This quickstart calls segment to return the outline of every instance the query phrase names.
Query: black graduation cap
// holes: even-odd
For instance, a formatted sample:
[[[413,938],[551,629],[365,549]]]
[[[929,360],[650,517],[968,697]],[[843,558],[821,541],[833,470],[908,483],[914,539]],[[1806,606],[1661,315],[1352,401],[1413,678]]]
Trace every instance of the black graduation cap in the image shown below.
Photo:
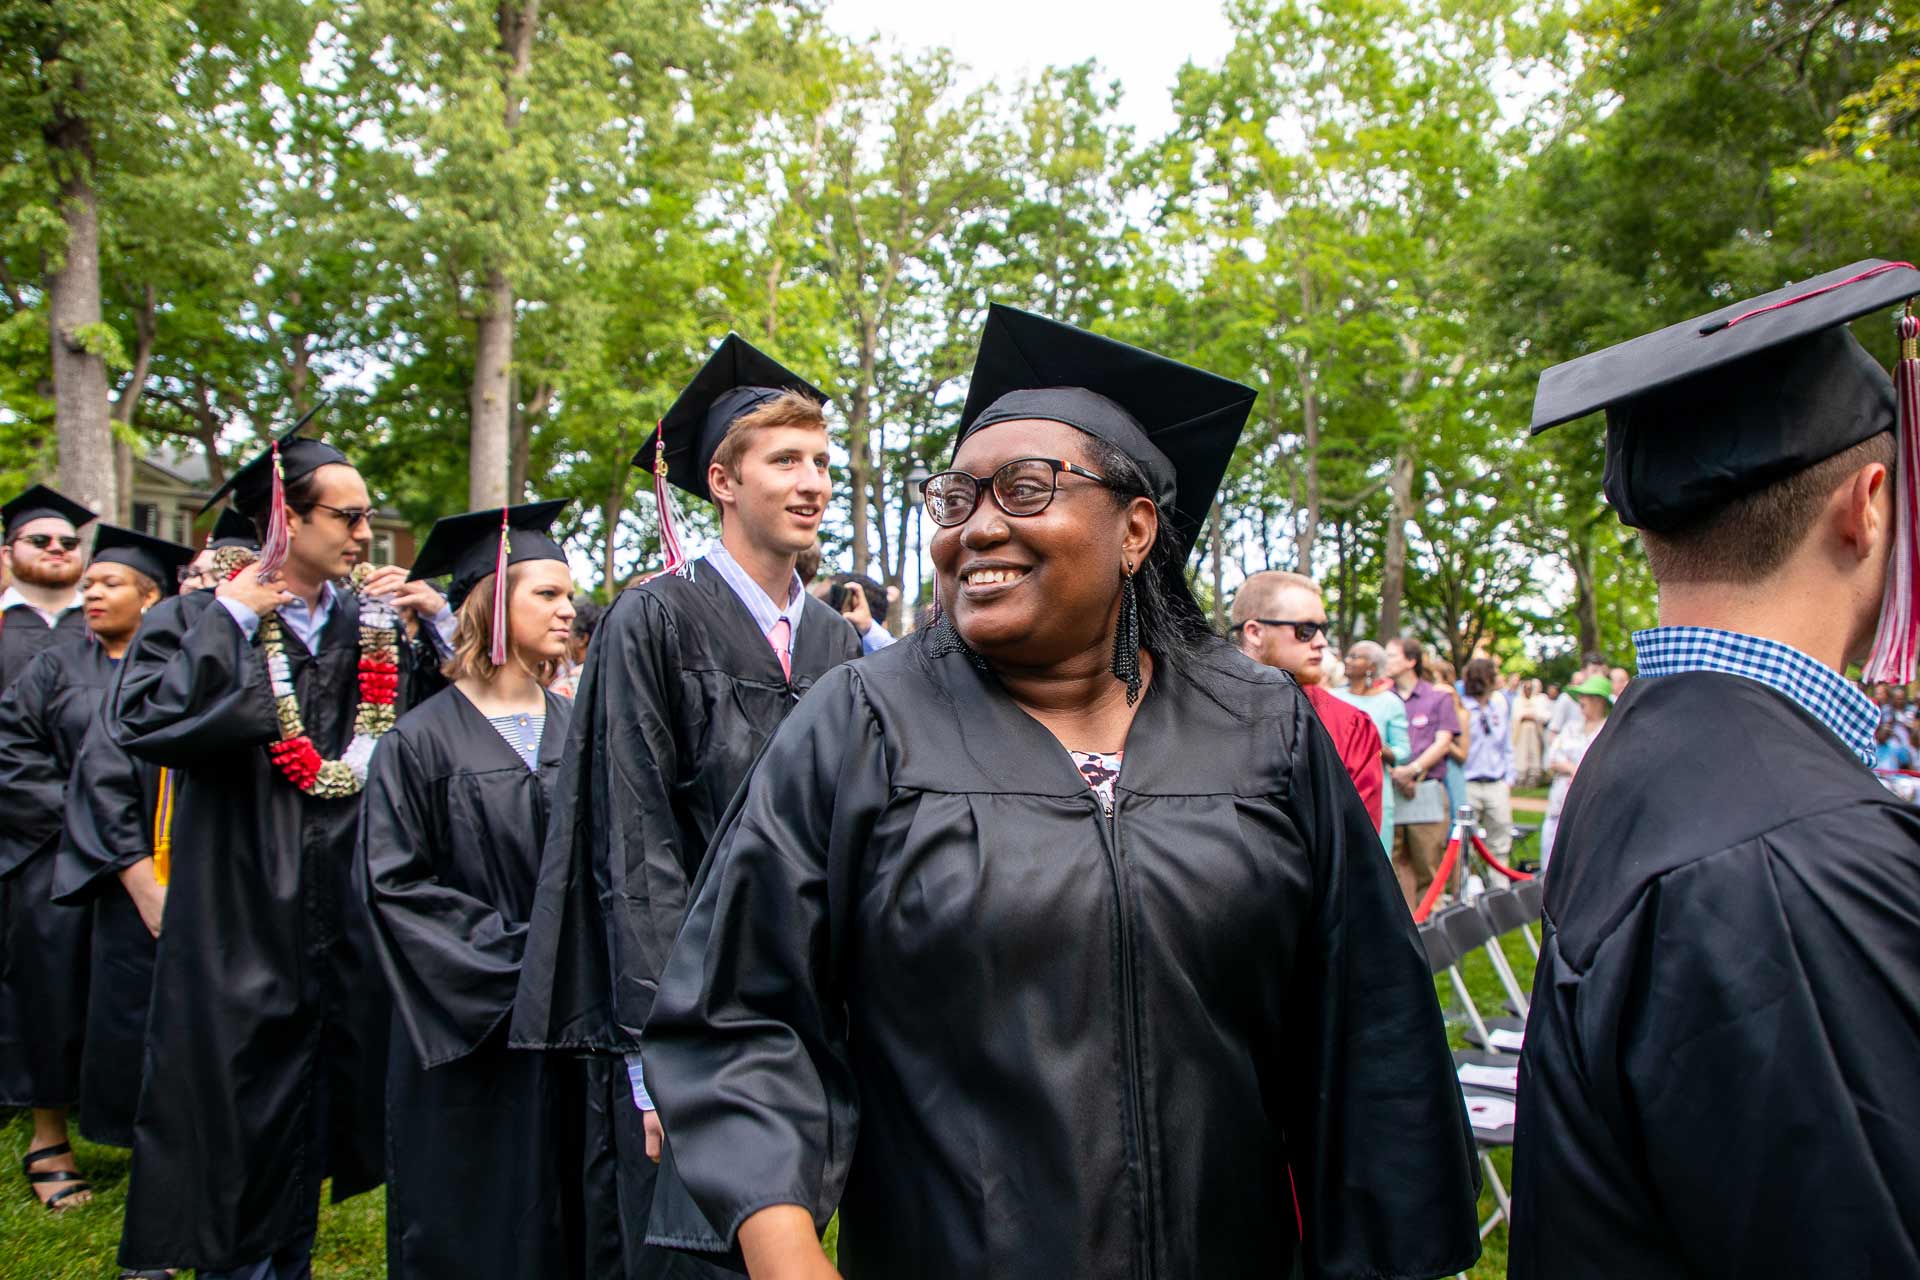
[[[732,422],[787,391],[797,391],[824,405],[829,402],[824,393],[735,334],[730,332],[679,396],[631,460],[633,464],[653,473],[662,439],[670,483],[701,500],[711,501],[706,479],[712,459]]]
[[[1659,532],[1672,530],[1897,425],[1894,381],[1845,328],[1848,322],[1920,294],[1920,273],[1910,265],[1868,259],[1548,369],[1540,381],[1532,417],[1534,434],[1603,408],[1608,414],[1604,490],[1622,523]]]
[[[17,528],[33,520],[50,517],[64,519],[77,529],[96,519],[96,514],[81,504],[43,484],[35,484],[0,507],[0,520],[4,525],[4,537],[10,542]]]
[[[103,523],[96,533],[92,557],[94,563],[108,562],[121,564],[136,570],[152,580],[165,596],[174,594],[178,583],[178,571],[189,565],[197,554],[193,548],[137,531]]]
[[[1258,392],[1225,378],[1124,343],[1008,306],[990,306],[954,450],[976,431],[1007,420],[1042,419],[1065,423],[1114,445],[1143,469],[1183,565],[1224,477]]]
[[[257,529],[251,520],[230,505],[219,516],[210,533],[207,548],[211,550],[235,547],[257,550],[259,543]]]
[[[503,520],[507,531],[507,566],[533,560],[567,561],[565,551],[548,533],[555,519],[570,503],[562,498],[503,508],[495,507],[442,518],[436,522],[419,551],[410,574],[412,580],[450,576],[448,602],[458,609],[479,581],[499,569]]]
[[[299,434],[324,405],[322,401],[290,427],[276,435],[267,448],[236,470],[200,509],[202,515],[231,494],[234,506],[245,516],[265,513],[273,491],[274,473],[273,461],[277,450],[283,484],[296,483],[325,465],[349,463],[344,453],[321,441],[304,437]]]

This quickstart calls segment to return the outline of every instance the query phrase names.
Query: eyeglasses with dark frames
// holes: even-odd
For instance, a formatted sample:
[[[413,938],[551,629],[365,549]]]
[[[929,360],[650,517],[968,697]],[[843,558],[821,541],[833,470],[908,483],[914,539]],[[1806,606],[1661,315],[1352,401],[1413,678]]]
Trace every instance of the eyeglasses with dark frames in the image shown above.
[[[965,523],[973,515],[985,495],[990,492],[996,505],[1009,517],[1023,518],[1038,515],[1050,506],[1057,492],[1061,473],[1079,476],[1104,486],[1109,483],[1105,477],[1065,460],[1035,457],[1010,460],[985,477],[958,470],[943,471],[927,478],[920,486],[928,515],[939,527],[954,527]]]
[[[1305,621],[1253,618],[1234,625],[1232,630],[1240,631],[1249,623],[1258,623],[1263,626],[1280,627],[1291,627],[1297,641],[1301,643],[1310,643],[1317,635],[1330,634],[1329,623],[1318,621]]]
[[[24,534],[15,539],[16,542],[25,542],[39,550],[45,551],[56,542],[67,552],[75,551],[80,545],[82,540],[78,535]]]
[[[339,508],[326,503],[314,502],[313,506],[330,512],[337,516],[350,530],[364,522],[370,524],[372,508]]]

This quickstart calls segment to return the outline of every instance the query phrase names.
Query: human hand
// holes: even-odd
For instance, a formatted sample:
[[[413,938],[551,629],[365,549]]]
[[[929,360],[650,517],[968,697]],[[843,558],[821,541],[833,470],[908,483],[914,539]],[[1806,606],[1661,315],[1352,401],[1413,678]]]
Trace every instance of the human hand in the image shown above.
[[[127,866],[119,874],[119,878],[136,907],[143,923],[156,940],[160,935],[167,888],[159,883],[155,873],[153,859],[149,857]]]
[[[656,1164],[660,1163],[664,1138],[664,1130],[656,1110],[642,1110],[645,1138],[645,1151],[648,1158]]]
[[[276,585],[261,582],[259,578],[259,563],[256,561],[245,566],[233,577],[219,584],[215,592],[217,598],[230,599],[245,607],[258,617],[265,617],[293,598],[293,594]]]
[[[389,565],[377,568],[368,574],[361,588],[362,594],[388,600],[397,609],[411,609],[421,618],[432,619],[446,607],[447,600],[426,581],[408,581],[409,570],[399,566]]]
[[[859,635],[865,636],[874,624],[870,604],[866,599],[862,585],[856,582],[849,582],[844,585],[840,609],[842,613],[852,624]]]

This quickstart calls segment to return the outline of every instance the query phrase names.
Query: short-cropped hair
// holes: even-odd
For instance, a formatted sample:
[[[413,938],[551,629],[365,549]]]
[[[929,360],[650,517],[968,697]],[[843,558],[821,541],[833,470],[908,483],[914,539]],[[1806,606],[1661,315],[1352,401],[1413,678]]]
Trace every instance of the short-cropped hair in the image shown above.
[[[1897,451],[1892,431],[1881,433],[1748,495],[1741,496],[1680,528],[1659,533],[1641,529],[1640,536],[1656,583],[1755,583],[1778,571],[1801,545],[1835,489],[1863,467],[1877,462],[1893,470]]]
[[[760,430],[791,427],[826,430],[826,421],[822,404],[799,391],[787,390],[749,411],[731,424],[713,456],[713,462],[722,466],[729,475],[737,478],[740,473],[740,464],[752,434]]]

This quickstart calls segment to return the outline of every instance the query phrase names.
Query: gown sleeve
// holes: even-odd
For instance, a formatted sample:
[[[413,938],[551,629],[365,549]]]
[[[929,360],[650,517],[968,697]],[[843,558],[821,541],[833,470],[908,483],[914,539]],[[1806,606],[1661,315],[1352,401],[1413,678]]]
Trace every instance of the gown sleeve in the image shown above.
[[[648,1233],[653,1243],[716,1251],[736,1249],[739,1224],[759,1209],[784,1203],[806,1207],[822,1231],[839,1203],[853,1153],[857,1123],[856,1091],[849,1064],[843,970],[855,866],[890,792],[881,732],[848,667],[829,672],[780,728],[742,787],[715,841],[683,930],[666,967],[643,1048],[647,1077],[670,1140]],[[700,1216],[682,1220],[674,1207],[689,1196]]]
[[[153,767],[141,765],[112,739],[104,699],[85,736],[71,776],[80,784],[70,788],[65,834],[55,865],[53,895],[57,901],[77,903],[120,889],[118,873],[152,854],[152,817],[143,775]]]
[[[1620,1049],[1593,1062],[1602,1090],[1620,1081],[1626,1092],[1619,1109],[1686,1272],[1702,1277],[1920,1275],[1920,1114],[1914,1102],[1914,1071],[1920,1053],[1920,867],[1911,817],[1878,820],[1855,807],[1813,824],[1798,824],[1667,874],[1644,909],[1653,913],[1637,954],[1614,981],[1621,1024]],[[1611,1038],[1595,1026],[1582,1038],[1592,1046]]]
[[[651,594],[630,590],[618,599],[594,637],[576,697],[567,748],[556,782],[510,1040],[517,1047],[635,1052],[652,1003],[659,976],[679,928],[703,848],[686,848],[674,807],[674,782],[679,772],[674,685],[681,655],[673,620]]]
[[[58,650],[47,650],[34,657],[0,699],[0,876],[9,875],[48,846],[60,832],[67,772],[61,766],[50,719],[52,704],[62,684]]]
[[[1330,739],[1303,697],[1294,741],[1300,743],[1284,805],[1300,832],[1313,868],[1314,909],[1287,1001],[1291,1031],[1276,1055],[1285,1086],[1281,1117],[1302,1219],[1306,1277],[1448,1276],[1466,1269],[1479,1254],[1475,1151],[1427,961],[1376,832],[1351,787]]]
[[[163,601],[151,610],[124,657],[114,696],[114,740],[138,758],[163,766],[181,768],[205,763],[207,753],[267,745],[278,737],[278,723],[267,667],[234,617],[207,592]]]
[[[424,1069],[460,1058],[477,1048],[511,1010],[527,927],[510,921],[491,905],[444,882],[438,874],[433,849],[453,836],[435,816],[429,776],[403,732],[385,735],[373,753],[363,800],[356,870],[357,886],[370,912],[376,952],[394,998],[394,1005]],[[488,816],[506,822],[517,816],[505,812]]]

